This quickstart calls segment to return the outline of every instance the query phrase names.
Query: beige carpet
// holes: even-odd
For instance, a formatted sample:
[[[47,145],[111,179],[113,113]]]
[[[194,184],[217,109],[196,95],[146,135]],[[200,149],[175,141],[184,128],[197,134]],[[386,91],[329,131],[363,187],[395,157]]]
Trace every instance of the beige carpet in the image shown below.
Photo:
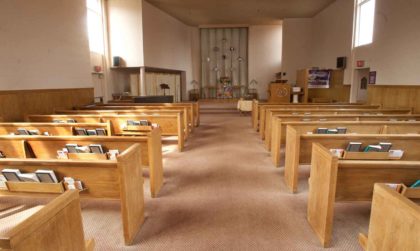
[[[126,248],[123,243],[119,204],[115,202],[105,201],[83,201],[83,214],[86,238],[96,238],[97,250],[324,250],[306,220],[306,181],[309,171],[307,167],[301,178],[301,193],[294,195],[287,192],[283,180],[283,170],[274,168],[262,142],[251,128],[250,117],[240,116],[236,114],[204,114],[201,118],[201,125],[188,140],[185,152],[179,154],[173,145],[165,146],[165,185],[158,198],[150,199],[147,180],[145,184],[146,198],[146,220],[133,245]],[[334,231],[332,246],[329,250],[361,250],[357,241],[357,233],[367,231],[371,203],[338,203],[335,209]]]

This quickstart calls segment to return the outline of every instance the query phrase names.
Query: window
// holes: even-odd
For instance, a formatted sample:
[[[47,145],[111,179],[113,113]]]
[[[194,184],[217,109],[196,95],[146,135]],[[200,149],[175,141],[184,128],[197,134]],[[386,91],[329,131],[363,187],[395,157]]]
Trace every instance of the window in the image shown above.
[[[356,14],[357,12],[356,24],[355,43],[355,47],[356,47],[372,43],[373,37],[374,24],[375,8],[375,0],[357,0]]]
[[[102,13],[101,0],[86,0],[87,10],[87,21],[88,31],[89,43],[90,51],[95,52],[100,54],[104,54],[104,43],[103,30]]]

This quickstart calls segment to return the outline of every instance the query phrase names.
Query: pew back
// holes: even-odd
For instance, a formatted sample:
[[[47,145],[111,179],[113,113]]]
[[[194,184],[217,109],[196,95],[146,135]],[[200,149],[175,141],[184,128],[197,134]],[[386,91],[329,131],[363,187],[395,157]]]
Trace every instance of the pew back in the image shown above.
[[[140,144],[141,165],[144,167],[149,167],[151,196],[156,197],[163,185],[163,171],[162,148],[159,128],[153,130],[145,136],[129,137],[75,136],[0,136],[0,149],[9,149],[15,146],[14,150],[20,152],[19,156],[5,153],[7,158],[11,158],[16,156],[16,158],[22,158],[53,159],[57,159],[57,151],[63,149],[66,144],[77,144],[83,146],[87,146],[91,144],[99,144],[103,147],[105,151],[117,149],[122,153],[135,144]]]
[[[361,134],[420,134],[420,122],[414,121],[345,121],[339,122],[341,121],[303,122],[280,122],[281,128],[276,128],[273,132],[271,144],[271,154],[274,165],[279,167],[281,159],[281,146],[286,143],[286,130],[287,126],[293,127],[296,132],[301,135],[303,134],[312,133],[318,128],[324,127],[325,128],[332,128],[343,127],[347,128],[346,134],[356,133]]]
[[[309,181],[308,206],[307,216],[310,224],[324,247],[328,247],[331,240],[335,201],[369,201],[372,199],[374,184],[379,182],[392,183],[403,183],[410,184],[416,181],[420,175],[420,161],[377,161],[341,160],[329,153],[329,149],[319,144],[314,144],[313,149],[313,158],[311,164],[311,173]]]
[[[270,141],[269,136],[271,136],[271,121],[273,116],[280,116],[289,114],[290,115],[309,115],[313,114],[326,115],[343,115],[347,114],[360,115],[372,115],[395,114],[411,114],[411,109],[345,109],[339,108],[341,109],[326,109],[310,110],[306,109],[300,111],[292,109],[284,110],[286,109],[281,109],[269,112],[266,117],[261,119],[260,123],[260,134],[262,139],[268,138]]]
[[[376,144],[380,142],[388,142],[392,143],[392,149],[399,149],[404,150],[404,154],[401,160],[417,160],[419,156],[417,150],[420,146],[420,135],[372,134],[351,134],[329,135],[319,134],[313,135],[303,134],[299,134],[293,127],[289,126],[287,130],[286,148],[284,176],[287,187],[293,192],[297,192],[298,179],[299,173],[299,164],[306,164],[311,163],[312,147],[314,143],[318,143],[328,149],[345,149],[349,142],[361,142],[365,147],[369,144]]]
[[[140,145],[135,143],[117,157],[117,160],[97,160],[93,161],[77,160],[61,160],[51,159],[47,160],[35,159],[0,159],[0,169],[9,168],[17,168],[24,172],[34,172],[39,169],[46,169],[53,170],[56,174],[57,178],[61,180],[65,177],[72,177],[83,182],[86,189],[80,193],[81,197],[112,199],[120,199],[123,225],[124,238],[126,246],[131,244],[140,228],[144,220],[144,208],[143,181],[141,164]],[[0,196],[34,195],[34,193],[26,192],[11,192],[0,189]],[[49,193],[40,193],[39,195],[52,195]]]
[[[9,135],[12,133],[18,135],[18,129],[22,128],[28,130],[38,130],[41,134],[44,132],[48,132],[50,136],[56,135],[61,136],[68,136],[75,135],[75,128],[83,128],[87,130],[94,129],[92,130],[99,129],[105,129],[108,136],[111,136],[110,127],[108,123],[0,123],[0,135]]]

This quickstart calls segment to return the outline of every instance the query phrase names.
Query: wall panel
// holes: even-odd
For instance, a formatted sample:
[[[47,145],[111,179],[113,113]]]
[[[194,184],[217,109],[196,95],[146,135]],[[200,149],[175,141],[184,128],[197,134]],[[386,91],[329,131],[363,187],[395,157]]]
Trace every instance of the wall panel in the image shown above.
[[[377,104],[381,105],[385,108],[409,108],[413,107],[415,113],[420,113],[420,86],[404,85],[368,85],[368,103],[373,104]]]
[[[69,109],[73,107],[93,103],[94,92],[93,88],[77,88],[75,89],[55,89],[33,90],[5,91],[0,91],[0,115],[5,122],[16,122],[23,121],[26,114],[50,114],[54,113],[54,110],[61,108]]]

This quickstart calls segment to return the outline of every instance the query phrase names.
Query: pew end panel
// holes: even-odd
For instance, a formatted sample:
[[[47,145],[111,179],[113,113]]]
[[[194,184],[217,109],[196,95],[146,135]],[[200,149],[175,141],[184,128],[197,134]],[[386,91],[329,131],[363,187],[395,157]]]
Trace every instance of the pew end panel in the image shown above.
[[[370,251],[393,250],[416,250],[420,245],[420,206],[396,191],[391,189],[385,184],[375,184],[374,189],[371,214],[368,233],[368,236],[361,234],[359,236],[359,241],[363,235],[365,240],[360,244],[364,249]]]
[[[284,177],[285,183],[291,192],[296,193],[298,185],[298,178],[300,151],[300,136],[296,130],[292,127],[288,126],[287,131],[287,138],[285,150],[287,154],[285,156]]]
[[[312,159],[309,183],[307,215],[307,219],[310,225],[318,237],[323,247],[328,247],[331,240],[332,227],[337,179],[338,158],[330,154],[329,150],[318,144],[314,144],[312,150]]]
[[[154,168],[149,168],[150,176],[151,195],[153,198],[157,196],[162,187],[164,182],[163,167],[162,149],[161,130],[160,128],[154,128],[150,133],[148,143],[148,155],[149,165]]]
[[[68,191],[53,200],[38,211],[0,237],[0,249],[13,250],[13,251],[36,250],[54,251],[56,250],[89,251],[93,250],[94,246],[94,239],[85,242],[81,212],[80,201],[79,196],[77,191]]]
[[[140,144],[134,144],[120,155],[117,156],[120,181],[120,187],[121,191],[120,195],[121,199],[121,206],[124,234],[125,244],[130,245],[133,241],[140,229],[140,228],[144,221],[144,200],[142,168],[138,163],[141,163]]]

